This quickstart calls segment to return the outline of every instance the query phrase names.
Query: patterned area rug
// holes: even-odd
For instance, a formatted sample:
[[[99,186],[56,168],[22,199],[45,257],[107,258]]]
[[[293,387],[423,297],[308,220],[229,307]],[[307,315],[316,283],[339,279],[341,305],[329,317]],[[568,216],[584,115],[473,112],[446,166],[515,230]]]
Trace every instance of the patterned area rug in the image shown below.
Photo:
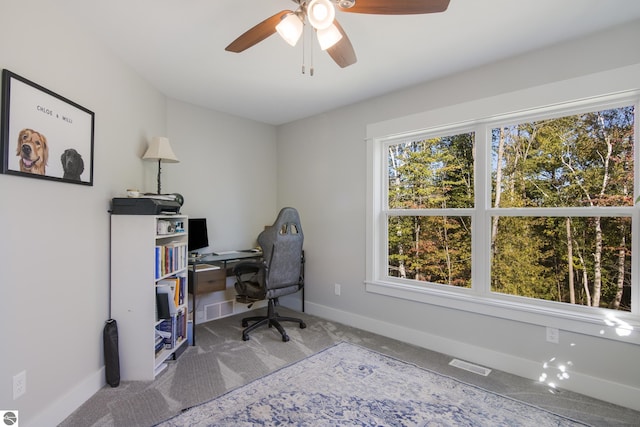
[[[164,427],[175,426],[290,426],[536,426],[585,426],[583,424],[530,405],[485,390],[392,358],[359,346],[343,342],[241,387],[211,401],[190,409],[158,426]]]

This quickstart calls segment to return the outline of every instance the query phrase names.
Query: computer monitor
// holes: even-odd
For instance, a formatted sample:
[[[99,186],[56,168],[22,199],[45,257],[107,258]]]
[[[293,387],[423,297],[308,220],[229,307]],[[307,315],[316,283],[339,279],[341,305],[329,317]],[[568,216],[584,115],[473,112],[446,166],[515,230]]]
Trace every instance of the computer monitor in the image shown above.
[[[194,252],[198,250],[209,246],[206,218],[189,218],[188,223],[188,250],[190,253]]]

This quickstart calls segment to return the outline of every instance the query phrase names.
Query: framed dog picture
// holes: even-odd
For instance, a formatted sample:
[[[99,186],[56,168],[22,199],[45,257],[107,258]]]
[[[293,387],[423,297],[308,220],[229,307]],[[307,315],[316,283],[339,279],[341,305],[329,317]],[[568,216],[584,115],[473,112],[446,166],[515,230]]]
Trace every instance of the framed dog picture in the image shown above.
[[[2,75],[2,118],[1,153],[2,173],[93,186],[94,132],[94,113],[83,107],[43,87],[5,69]]]

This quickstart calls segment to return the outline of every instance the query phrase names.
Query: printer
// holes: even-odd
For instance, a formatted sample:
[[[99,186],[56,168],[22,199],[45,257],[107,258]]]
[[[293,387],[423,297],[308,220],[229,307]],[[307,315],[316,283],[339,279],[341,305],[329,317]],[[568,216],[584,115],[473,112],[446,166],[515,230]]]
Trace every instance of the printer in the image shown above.
[[[177,214],[180,212],[181,203],[173,198],[164,196],[155,197],[151,196],[143,196],[139,197],[134,197],[112,198],[111,214],[120,215],[148,215]]]

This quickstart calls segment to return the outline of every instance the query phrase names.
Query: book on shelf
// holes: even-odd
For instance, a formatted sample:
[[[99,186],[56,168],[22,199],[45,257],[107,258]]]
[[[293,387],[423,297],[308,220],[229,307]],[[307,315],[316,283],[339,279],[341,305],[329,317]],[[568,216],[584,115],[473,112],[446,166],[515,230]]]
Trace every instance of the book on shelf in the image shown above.
[[[172,349],[187,339],[188,314],[186,308],[182,308],[169,318],[162,321],[156,325],[156,354],[163,348]],[[158,341],[159,336],[161,339],[161,345]]]
[[[164,337],[160,334],[158,330],[156,328],[155,343],[155,351],[156,355],[165,348],[165,346]]]
[[[187,338],[187,330],[188,316],[185,309],[182,309],[177,312],[176,319],[177,329],[176,327],[177,340],[180,341]]]
[[[182,317],[179,311],[176,315],[175,320],[175,336],[174,345],[179,343],[181,341],[182,337],[181,319]]]
[[[163,319],[168,319],[171,317],[169,295],[166,293],[156,292],[156,303],[157,315],[156,317],[158,320]]]
[[[175,315],[177,307],[175,303],[174,295],[174,291],[171,285],[165,284],[159,284],[156,287],[156,292],[158,303],[158,314],[161,319],[166,317],[160,317],[161,313],[162,304],[166,301],[168,310],[170,315]]]
[[[175,277],[172,277],[160,280],[157,283],[158,287],[165,286],[169,287],[171,290],[170,294],[173,299],[175,306],[177,307],[184,304],[185,291],[187,278],[184,276],[179,276]]]
[[[183,305],[185,302],[185,298],[187,283],[187,276],[179,276],[179,291],[177,297],[177,305]]]
[[[157,279],[162,276],[161,275],[162,268],[161,265],[161,246],[155,246],[155,278]]]
[[[174,348],[175,344],[175,336],[176,338],[175,330],[176,326],[175,319],[173,316],[163,321],[156,326],[156,331],[163,337],[164,347],[168,349]]]
[[[185,268],[188,263],[188,248],[186,242],[173,241],[166,244],[155,246],[156,279],[173,272]]]

